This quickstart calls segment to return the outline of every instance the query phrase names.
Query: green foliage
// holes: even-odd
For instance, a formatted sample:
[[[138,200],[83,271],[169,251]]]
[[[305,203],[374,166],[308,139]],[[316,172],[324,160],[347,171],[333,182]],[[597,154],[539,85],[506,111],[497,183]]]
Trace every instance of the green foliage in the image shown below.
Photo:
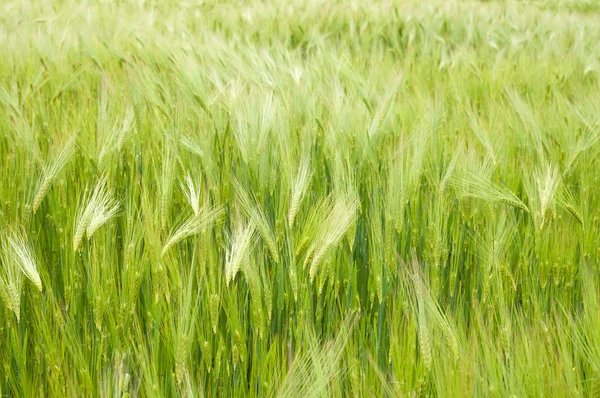
[[[5,0],[0,7],[0,395],[32,397],[43,396],[282,396],[331,397],[354,396],[597,396],[600,391],[600,83],[599,8],[595,2],[574,0],[486,2],[292,1],[143,1]]]

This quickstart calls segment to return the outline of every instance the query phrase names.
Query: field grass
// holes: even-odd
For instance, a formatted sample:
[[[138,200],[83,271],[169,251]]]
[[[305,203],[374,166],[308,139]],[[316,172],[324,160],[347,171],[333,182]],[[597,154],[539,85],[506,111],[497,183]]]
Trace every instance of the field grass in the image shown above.
[[[283,0],[263,1],[145,1],[3,0],[0,9],[0,395],[30,397],[241,396],[476,397],[600,396],[600,5],[595,1],[428,1],[424,2]]]

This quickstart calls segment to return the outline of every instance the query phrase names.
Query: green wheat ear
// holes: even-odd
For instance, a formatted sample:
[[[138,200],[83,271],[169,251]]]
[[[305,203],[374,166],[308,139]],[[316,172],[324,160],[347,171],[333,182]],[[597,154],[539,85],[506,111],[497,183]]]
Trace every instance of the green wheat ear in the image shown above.
[[[298,212],[301,203],[305,195],[313,173],[310,169],[309,161],[308,157],[304,157],[301,161],[297,174],[292,184],[292,188],[291,199],[288,214],[288,222],[290,226],[293,226],[295,218]]]
[[[36,287],[41,292],[42,290],[42,282],[37,267],[37,262],[33,252],[25,240],[24,236],[18,235],[13,236],[9,235],[5,237],[4,251],[7,255],[7,260],[15,263],[21,271]]]
[[[32,209],[35,214],[49,189],[52,183],[58,174],[65,166],[75,151],[75,146],[77,133],[74,133],[60,150],[53,160],[46,165],[39,181],[37,185],[37,192],[33,200]]]

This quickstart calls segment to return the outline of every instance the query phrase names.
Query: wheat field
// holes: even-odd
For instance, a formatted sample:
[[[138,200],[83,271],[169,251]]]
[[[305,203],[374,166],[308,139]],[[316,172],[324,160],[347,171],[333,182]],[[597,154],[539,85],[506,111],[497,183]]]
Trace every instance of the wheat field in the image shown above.
[[[0,11],[0,397],[215,397],[600,397],[600,3],[593,0],[503,1],[449,1],[265,0],[261,1],[47,0],[3,0]]]

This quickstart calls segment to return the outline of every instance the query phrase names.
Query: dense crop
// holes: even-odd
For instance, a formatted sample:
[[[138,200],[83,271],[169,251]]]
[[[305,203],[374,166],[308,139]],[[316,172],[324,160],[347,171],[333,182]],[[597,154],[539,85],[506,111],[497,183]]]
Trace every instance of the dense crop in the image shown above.
[[[35,396],[588,396],[600,393],[600,23],[600,7],[586,1],[509,2],[267,1],[262,2],[56,1],[4,0],[0,6],[0,395]]]

